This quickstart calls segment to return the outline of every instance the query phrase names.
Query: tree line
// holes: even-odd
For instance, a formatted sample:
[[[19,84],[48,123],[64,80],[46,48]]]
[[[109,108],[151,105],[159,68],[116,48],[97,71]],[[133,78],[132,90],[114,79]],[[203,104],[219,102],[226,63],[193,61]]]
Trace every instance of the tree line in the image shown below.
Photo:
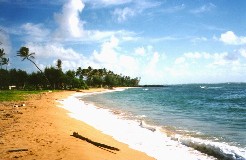
[[[56,66],[46,67],[43,72],[34,61],[34,57],[35,53],[30,53],[29,48],[25,47],[21,47],[19,51],[17,51],[17,56],[21,57],[22,61],[27,60],[34,64],[39,71],[30,73],[27,73],[26,71],[18,69],[7,69],[7,66],[4,70],[1,65],[7,65],[1,62],[6,54],[0,54],[1,67],[0,72],[0,89],[7,89],[11,86],[16,86],[17,89],[35,90],[40,89],[87,89],[91,87],[102,87],[106,88],[121,87],[131,87],[138,86],[141,78],[132,78],[128,76],[124,76],[120,74],[116,74],[112,71],[105,69],[107,68],[99,69],[93,69],[92,67],[84,68],[79,67],[77,70],[73,70],[63,71],[62,68],[62,61],[59,59],[57,59]]]

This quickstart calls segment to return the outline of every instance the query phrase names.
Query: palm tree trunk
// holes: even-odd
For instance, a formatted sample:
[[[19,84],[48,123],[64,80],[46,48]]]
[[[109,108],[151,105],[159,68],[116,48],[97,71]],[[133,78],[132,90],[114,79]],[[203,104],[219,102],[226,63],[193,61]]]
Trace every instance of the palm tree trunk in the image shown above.
[[[43,75],[47,81],[50,86],[51,88],[52,86],[50,82],[46,76],[43,72],[37,65],[34,61],[28,58],[27,59],[33,63],[36,67]]]

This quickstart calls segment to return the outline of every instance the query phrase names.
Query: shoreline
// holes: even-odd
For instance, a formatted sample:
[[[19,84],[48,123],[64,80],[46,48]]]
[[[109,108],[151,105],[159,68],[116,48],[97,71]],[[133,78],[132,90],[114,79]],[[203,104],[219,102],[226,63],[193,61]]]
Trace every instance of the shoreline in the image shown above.
[[[89,102],[89,103],[80,100],[80,97],[87,95],[104,93],[108,92],[112,92],[112,90],[106,90],[102,92],[84,93],[76,93],[59,102],[62,104],[59,106],[67,110],[69,116],[82,122],[84,122],[97,129],[101,132],[112,137],[116,140],[122,143],[126,144],[132,149],[137,150],[157,159],[164,159],[172,157],[174,159],[182,159],[181,157],[188,159],[194,160],[201,159],[214,159],[214,158],[182,145],[177,141],[173,141],[164,133],[158,128],[150,126],[143,124],[142,125],[138,122],[134,120],[127,120],[116,114],[109,109],[99,107]],[[113,90],[114,91],[122,91],[122,88]],[[70,105],[72,102],[72,108]]]
[[[238,149],[234,148],[222,143],[218,144],[217,142],[210,141],[205,139],[201,139],[184,135],[177,133],[173,133],[171,134],[167,131],[162,129],[161,126],[149,125],[142,121],[140,121],[144,123],[139,123],[139,115],[136,116],[129,119],[125,119],[124,112],[121,116],[121,112],[115,111],[114,113],[114,109],[106,107],[99,107],[92,102],[80,100],[81,94],[77,94],[70,97],[70,99],[66,99],[63,105],[65,109],[69,110],[69,115],[74,118],[82,121],[98,129],[102,132],[112,136],[117,140],[124,143],[128,144],[130,148],[143,152],[157,159],[165,159],[169,157],[176,159],[195,159],[193,160],[202,159],[217,159],[213,156],[218,156],[227,157],[227,151],[230,151],[234,155],[240,157],[240,152],[237,153]],[[66,107],[68,102],[74,102],[73,108]],[[217,151],[218,146],[221,150]],[[96,117],[96,121],[92,120]],[[214,154],[208,153],[213,152]]]
[[[79,93],[74,91],[65,91],[61,92],[55,92],[36,95],[32,95],[29,100],[17,103],[25,103],[24,107],[14,108],[11,103],[6,103],[0,104],[1,121],[2,121],[0,128],[0,159],[45,159],[81,159],[88,160],[105,159],[110,160],[121,159],[123,160],[138,159],[148,160],[155,159],[142,152],[131,149],[129,146],[116,140],[110,136],[104,133],[83,122],[70,117],[67,110],[64,109],[57,106],[58,105],[57,100],[65,99],[74,94]],[[73,132],[76,132],[87,139],[83,140],[73,137]],[[119,149],[119,151],[115,150],[111,150],[104,146],[110,146]],[[94,93],[99,91],[92,90],[88,93]]]

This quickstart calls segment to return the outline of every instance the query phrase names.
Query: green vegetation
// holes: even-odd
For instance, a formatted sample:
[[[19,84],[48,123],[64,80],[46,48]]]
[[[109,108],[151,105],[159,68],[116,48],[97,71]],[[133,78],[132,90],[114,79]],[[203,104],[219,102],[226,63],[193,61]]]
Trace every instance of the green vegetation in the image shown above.
[[[7,71],[7,66],[9,63],[9,58],[4,57],[6,56],[6,52],[5,54],[3,47],[1,50],[0,48],[0,66],[2,70],[2,66],[6,65],[6,69]]]
[[[26,47],[21,47],[19,51],[17,52],[17,56],[21,57],[23,62],[23,60],[28,60],[34,64],[39,71],[37,72],[28,73],[25,71],[18,69],[11,69],[9,70],[0,68],[0,90],[5,90],[9,89],[9,86],[16,86],[13,88],[20,90],[34,90],[53,89],[51,90],[58,89],[58,90],[65,89],[87,89],[91,87],[95,88],[99,88],[103,87],[105,88],[122,87],[131,87],[138,86],[140,78],[132,78],[128,76],[124,76],[120,74],[116,74],[111,71],[104,68],[102,69],[93,69],[92,67],[84,68],[79,67],[76,71],[72,70],[64,71],[62,69],[62,61],[58,58],[56,66],[46,67],[43,72],[33,60],[35,53],[29,53],[29,49]],[[0,60],[4,59],[5,54],[3,48],[0,51]],[[6,65],[6,63],[1,63],[1,65]]]
[[[9,91],[5,90],[6,91],[0,91],[0,102],[7,101],[19,101],[26,100],[28,97],[29,96],[32,94],[37,94],[42,92],[44,91],[16,91],[18,90],[13,91]]]

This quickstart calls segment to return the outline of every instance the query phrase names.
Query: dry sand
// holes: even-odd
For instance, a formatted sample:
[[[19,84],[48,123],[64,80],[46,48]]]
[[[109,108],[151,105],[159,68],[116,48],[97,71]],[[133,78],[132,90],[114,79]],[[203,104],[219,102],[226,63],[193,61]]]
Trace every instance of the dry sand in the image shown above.
[[[57,104],[56,99],[63,99],[76,92],[65,91],[63,92],[58,92],[35,95],[31,95],[30,100],[23,102],[18,102],[18,104],[24,104],[26,105],[18,108],[13,107],[14,103],[0,103],[0,160],[19,159],[27,160],[32,159],[59,160],[57,159],[74,160],[137,160],[135,159],[144,160],[154,159],[144,153],[131,149],[126,145],[115,140],[111,137],[102,133],[94,128],[80,121],[70,118],[65,110],[56,106]],[[73,132],[77,132],[84,137],[87,138],[87,141],[76,138],[72,136]],[[109,149],[104,147],[100,147],[94,144],[101,144],[119,149],[119,151]]]

